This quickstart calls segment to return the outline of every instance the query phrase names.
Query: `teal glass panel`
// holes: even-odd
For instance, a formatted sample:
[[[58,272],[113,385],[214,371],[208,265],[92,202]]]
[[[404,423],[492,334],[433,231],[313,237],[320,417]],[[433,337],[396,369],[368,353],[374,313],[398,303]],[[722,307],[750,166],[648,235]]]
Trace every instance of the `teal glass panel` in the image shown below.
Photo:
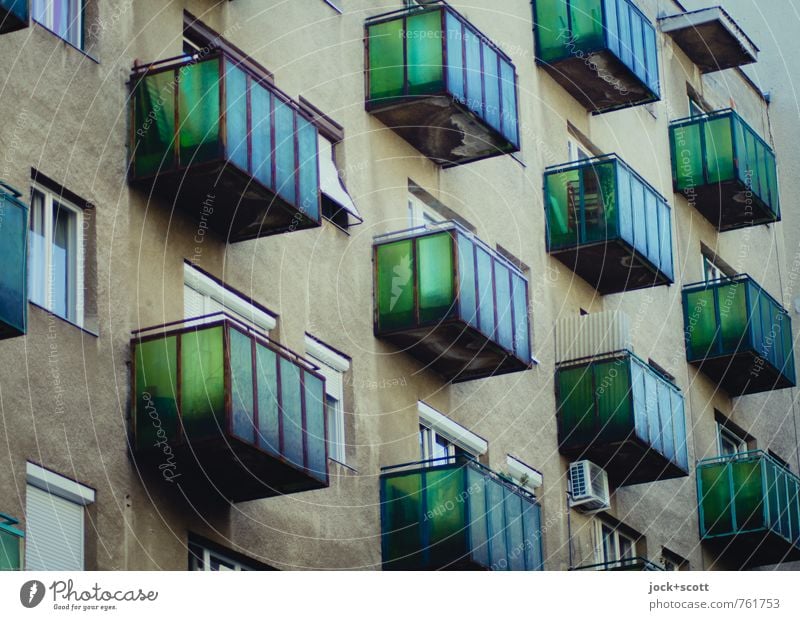
[[[671,389],[663,379],[656,378],[657,392],[657,404],[661,433],[661,439],[659,447],[659,451],[671,462],[675,462],[676,458],[674,439],[675,437],[675,430],[673,424],[673,415],[671,399]]]
[[[276,455],[280,453],[279,400],[277,378],[277,355],[273,350],[257,342],[256,347],[256,361],[258,408],[258,446],[271,454]]]
[[[251,139],[252,145],[252,164],[254,177],[263,184],[271,188],[275,186],[272,176],[272,123],[271,94],[266,88],[254,81],[251,86],[251,103],[252,125]]]
[[[623,441],[632,430],[632,410],[629,362],[625,357],[604,362],[593,363],[594,386],[596,398],[598,438],[605,442]]]
[[[313,476],[319,479],[327,480],[327,458],[326,447],[327,439],[325,431],[325,398],[324,381],[308,372],[304,372],[306,428],[306,437],[308,460],[308,469]]]
[[[483,73],[481,69],[481,44],[479,38],[468,28],[464,28],[465,46],[467,96],[467,107],[477,114],[482,115],[484,102],[482,92],[482,79]]]
[[[762,483],[761,460],[748,460],[746,461],[736,461],[729,463],[730,474],[734,491],[734,506],[736,513],[735,527],[739,530],[759,529],[764,527],[763,516],[763,509],[764,489]]]
[[[520,276],[516,274],[512,274],[512,290],[514,314],[514,338],[515,350],[517,357],[525,361],[529,361],[531,357],[530,342],[530,331],[527,296],[527,282]]]
[[[135,413],[136,449],[141,450],[153,449],[158,441],[174,441],[178,440],[178,410],[176,401],[177,383],[177,371],[176,336],[172,336],[136,343],[134,352],[136,407]]]
[[[672,416],[675,439],[674,443],[675,447],[677,464],[687,471],[689,466],[684,401],[683,396],[675,390],[671,395]]]
[[[295,114],[290,106],[274,97],[275,138],[276,188],[278,195],[291,204],[295,204],[296,198],[295,138]]]
[[[571,36],[571,45],[572,53],[579,50],[588,52],[605,48],[601,0],[570,0]]]
[[[504,494],[505,490],[502,484],[490,478],[486,478],[486,485],[487,515],[489,539],[490,566],[495,569],[501,569],[507,562],[506,534],[506,525],[504,503]]]
[[[469,529],[471,553],[473,561],[482,566],[489,566],[491,562],[489,553],[487,509],[486,477],[474,468],[468,466],[467,470],[468,496],[467,501],[469,509],[468,513],[470,518]]]
[[[646,444],[650,442],[650,436],[647,397],[646,371],[644,365],[632,360],[630,364],[631,382],[631,395],[633,411],[634,424],[636,437]]]
[[[523,504],[523,516],[525,539],[525,546],[524,551],[526,570],[532,571],[543,570],[543,549],[542,538],[543,536],[541,518],[541,509],[539,505],[533,502],[524,501]]]
[[[674,273],[673,265],[672,242],[671,215],[671,210],[668,204],[658,200],[658,215],[659,255],[658,259],[655,263],[663,273],[671,279],[673,279]]]
[[[459,285],[459,311],[461,318],[473,327],[478,327],[478,322],[476,296],[475,263],[475,251],[473,242],[462,234],[458,233],[457,238]]]
[[[180,165],[184,167],[213,160],[221,156],[220,127],[220,59],[216,58],[191,65],[184,65],[179,71],[180,76],[178,87]]]
[[[406,20],[407,48],[407,65],[408,95],[421,95],[442,92],[444,87],[443,81],[444,77],[442,61],[443,42],[442,37],[442,17],[441,10],[435,10],[409,15]]]
[[[507,61],[501,58],[500,61],[500,73],[502,105],[502,133],[509,141],[516,145],[519,145],[519,140],[517,102],[516,77],[514,67]]]
[[[631,37],[633,56],[633,63],[631,68],[636,76],[642,81],[646,81],[644,43],[642,27],[642,21],[634,16],[631,20]]]
[[[508,570],[517,571],[521,571],[526,570],[524,552],[524,527],[522,515],[523,505],[523,501],[521,497],[506,489],[504,490],[505,496],[506,522],[507,526],[506,531],[506,544],[508,552],[506,565]]]
[[[454,14],[449,11],[445,13],[446,17],[447,39],[447,74],[448,88],[451,95],[458,101],[464,103],[466,96],[464,74],[463,27],[461,21],[456,18]]]
[[[559,420],[559,443],[565,447],[578,447],[589,444],[594,437],[597,430],[595,416],[595,390],[593,384],[593,371],[591,366],[581,366],[572,368],[562,368],[557,371],[558,414]]]
[[[247,98],[248,88],[248,80],[247,75],[230,61],[226,60],[226,83],[225,87],[226,109],[227,145],[228,159],[244,171],[248,171],[248,102]]]
[[[426,514],[424,518],[424,525],[427,530],[427,539],[429,559],[429,565],[437,567],[446,566],[455,560],[463,558],[467,554],[466,505],[461,495],[464,489],[465,472],[463,467],[457,468],[431,469],[424,473],[426,503]]]
[[[746,301],[748,285],[740,281],[715,287],[716,302],[719,310],[720,326],[720,335],[722,351],[728,353],[736,352],[740,346],[749,347],[748,326],[748,315]]]
[[[765,468],[765,498],[767,514],[767,523],[771,529],[776,530],[780,529],[781,519],[781,515],[783,508],[783,494],[785,487],[783,477],[779,475],[778,469],[770,463]]]
[[[712,351],[717,339],[717,325],[715,313],[715,298],[714,289],[692,291],[687,293],[684,310],[685,316],[685,329],[688,340],[688,349],[687,354],[690,361],[702,358]]]
[[[701,122],[676,126],[671,129],[673,180],[677,190],[682,191],[689,189],[694,189],[705,184],[704,171],[704,161],[703,144],[701,136]]]
[[[376,249],[376,256],[378,323],[379,329],[390,330],[406,327],[415,323],[414,288],[413,240],[407,239],[395,242],[379,245]]]
[[[317,129],[303,117],[297,116],[297,142],[299,165],[299,202],[300,210],[309,217],[315,220],[319,220],[319,189],[318,166],[318,142]]]
[[[660,246],[658,209],[659,205],[656,196],[651,192],[645,189],[644,215],[646,232],[646,245],[641,247],[641,251],[645,254],[652,264],[656,266],[660,266]]]
[[[767,155],[766,166],[767,182],[769,190],[769,203],[771,210],[776,216],[780,216],[780,199],[778,182],[777,177],[777,166],[774,154],[769,151]]]
[[[422,323],[438,321],[444,318],[448,315],[454,299],[453,239],[449,232],[444,232],[436,234],[423,236],[417,239],[417,271],[419,303],[419,318]]]
[[[219,326],[211,328],[199,328],[195,331],[186,332],[180,336],[181,352],[181,416],[187,437],[194,440],[207,438],[218,434],[221,430],[225,430],[225,393],[223,338],[223,328]]]
[[[617,8],[619,31],[618,35],[620,40],[621,54],[620,58],[625,65],[629,68],[633,66],[633,45],[631,31],[631,8],[626,0],[617,0]]]
[[[395,562],[398,568],[418,568],[421,561],[419,553],[422,548],[422,530],[424,517],[422,507],[423,497],[422,473],[414,472],[396,476],[382,478],[383,490],[382,504],[383,558],[384,563]]]
[[[719,118],[708,120],[704,123],[704,136],[706,148],[707,183],[715,183],[734,179],[733,136],[730,117],[724,116]]]
[[[634,243],[634,247],[639,248],[646,249],[647,239],[647,225],[645,219],[645,198],[647,190],[641,180],[634,175],[631,175],[631,195],[633,215]],[[643,251],[644,255],[647,252]]]
[[[732,507],[732,492],[728,466],[724,464],[705,465],[698,470],[701,510],[701,531],[703,535],[716,535],[730,533],[734,527]]]
[[[496,260],[494,263],[494,270],[497,316],[497,328],[496,339],[498,343],[508,351],[513,351],[514,347],[513,318],[510,273],[509,268],[501,262]]]
[[[235,329],[229,328],[230,348],[229,354],[230,362],[231,384],[232,430],[234,435],[243,441],[255,445],[254,406],[253,343],[251,338]]]
[[[299,468],[304,468],[303,429],[301,393],[300,368],[289,360],[281,357],[279,361],[281,394],[281,412],[283,439],[283,456],[290,463]]]
[[[621,42],[619,36],[619,26],[617,4],[617,0],[603,0],[603,6],[605,13],[607,46],[610,51],[619,58],[621,54]]]
[[[16,571],[22,568],[20,551],[21,536],[9,531],[12,528],[7,528],[0,525],[0,571]]]
[[[175,72],[165,71],[148,75],[137,82],[134,88],[134,125],[132,129],[134,136],[134,174],[137,178],[150,176],[163,169],[171,169],[175,164]]]
[[[404,95],[404,75],[405,71],[404,50],[404,20],[400,18],[395,20],[368,26],[369,51],[369,96],[372,101]]]
[[[643,23],[643,31],[645,46],[646,84],[653,93],[660,93],[659,71],[658,64],[656,35],[655,30],[649,23]]]
[[[580,217],[580,172],[578,168],[559,173],[548,173],[545,178],[545,195],[549,246],[551,250],[577,245],[579,239]]]
[[[484,79],[484,91],[485,98],[483,110],[483,114],[484,118],[489,125],[499,131],[502,131],[500,107],[501,102],[500,89],[500,80],[498,60],[498,54],[489,46],[483,42],[482,47]]]
[[[0,33],[7,33],[27,27],[29,20],[29,4],[30,0],[0,0]]]
[[[633,246],[634,242],[634,220],[636,216],[632,202],[631,183],[631,171],[625,166],[617,165],[617,184],[616,203],[618,211],[618,228],[620,237]]]
[[[565,47],[569,41],[569,28],[568,5],[567,0],[553,0],[544,2],[540,1],[534,2],[535,20],[535,39],[537,43],[537,52],[539,59],[545,62],[550,62],[560,59],[565,56]]]
[[[494,337],[495,329],[495,310],[493,284],[493,276],[492,259],[489,253],[480,247],[476,247],[477,259],[478,295],[479,303],[479,326],[482,333],[489,337]]]
[[[20,335],[26,333],[28,299],[27,288],[27,270],[26,266],[27,252],[28,208],[14,197],[0,189],[0,264],[2,268],[0,272],[0,340],[6,335]]]

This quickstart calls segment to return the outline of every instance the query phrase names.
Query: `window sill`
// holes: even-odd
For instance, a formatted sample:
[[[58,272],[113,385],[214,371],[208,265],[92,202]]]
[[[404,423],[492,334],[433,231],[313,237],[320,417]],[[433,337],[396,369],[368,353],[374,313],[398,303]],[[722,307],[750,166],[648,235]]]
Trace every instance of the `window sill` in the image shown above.
[[[54,313],[46,308],[34,302],[29,300],[29,305],[65,323],[74,327],[88,335],[99,339],[99,334],[85,327],[81,326],[66,318]]]
[[[87,51],[75,45],[63,38],[63,37],[46,26],[32,19],[30,23],[57,38],[66,46],[78,52],[96,64],[100,64],[100,61]]]

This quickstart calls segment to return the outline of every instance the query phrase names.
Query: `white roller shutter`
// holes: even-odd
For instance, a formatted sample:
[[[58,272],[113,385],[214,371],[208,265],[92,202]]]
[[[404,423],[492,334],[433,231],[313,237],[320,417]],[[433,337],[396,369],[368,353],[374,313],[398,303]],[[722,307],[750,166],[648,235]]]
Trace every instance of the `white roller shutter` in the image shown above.
[[[26,505],[26,570],[84,570],[84,506],[80,505],[47,492],[29,484],[27,488]]]

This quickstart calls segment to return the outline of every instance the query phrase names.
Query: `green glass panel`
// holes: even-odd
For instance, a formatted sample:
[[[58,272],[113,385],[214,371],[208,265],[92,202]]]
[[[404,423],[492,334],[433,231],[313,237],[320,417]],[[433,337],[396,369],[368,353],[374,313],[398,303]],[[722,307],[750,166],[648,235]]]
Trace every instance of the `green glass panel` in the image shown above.
[[[204,439],[216,435],[225,428],[225,414],[223,329],[221,325],[213,328],[201,328],[181,335],[181,413],[186,435],[192,439]]]
[[[272,124],[271,95],[268,90],[256,82],[253,82],[251,88],[251,99],[252,131],[251,139],[252,145],[252,159],[253,173],[256,179],[266,186],[271,188],[275,186],[272,176],[272,146],[271,142]]]
[[[231,327],[229,331],[230,339],[230,354],[232,424],[233,434],[243,441],[255,444],[254,412],[253,341],[246,335]]]
[[[565,369],[559,369],[557,373],[559,404],[558,414],[559,418],[559,439],[562,446],[567,447],[579,447],[587,445],[593,439],[596,428],[596,417],[591,365]]]
[[[733,132],[734,145],[736,156],[736,169],[737,179],[741,182],[745,183],[749,176],[748,171],[748,165],[747,142],[745,134],[750,132],[738,116],[731,116],[731,124]]]
[[[701,532],[705,535],[715,535],[732,533],[734,527],[731,500],[731,483],[729,475],[729,469],[727,464],[703,465],[699,470],[700,484],[700,499],[702,511]]]
[[[766,463],[765,470],[766,483],[765,496],[767,512],[767,523],[771,529],[776,530],[780,529],[780,517],[783,506],[783,494],[782,479],[778,474],[778,469],[773,463]]]
[[[277,355],[273,350],[257,342],[256,349],[258,404],[258,423],[259,429],[258,444],[261,449],[276,455],[280,453],[279,411],[278,389],[277,380]]]
[[[693,189],[705,184],[703,168],[704,164],[704,159],[701,136],[701,123],[694,123],[689,125],[682,125],[672,129],[673,167],[673,177],[677,189],[683,191],[691,188]]]
[[[5,330],[3,325],[7,326],[11,334],[24,334],[26,330],[26,323],[28,300],[26,284],[27,272],[26,268],[27,246],[28,212],[24,205],[7,194],[0,190],[0,264],[2,268],[0,272],[0,340]]]
[[[591,51],[601,49],[605,47],[602,9],[600,0],[571,0],[570,5],[571,20],[572,50]]]
[[[279,196],[292,205],[296,204],[295,129],[295,114],[291,107],[276,97],[274,101],[276,179],[276,189]]]
[[[550,250],[577,245],[578,241],[580,202],[580,175],[579,168],[560,173],[551,173],[546,176],[546,193],[545,193]]]
[[[414,287],[413,240],[408,239],[377,246],[376,252],[378,324],[380,330],[393,330],[413,325],[415,321],[414,296]]]
[[[466,544],[467,531],[465,517],[466,505],[461,494],[464,489],[464,467],[428,470],[425,475],[426,511],[424,522],[428,532],[429,558],[430,565],[436,567],[446,566],[454,560],[464,557],[467,553]]]
[[[595,393],[597,398],[597,410],[599,429],[598,438],[605,442],[623,441],[633,430],[632,415],[631,388],[628,359],[622,358],[615,360],[593,364]]]
[[[470,524],[469,529],[471,556],[474,562],[482,566],[490,566],[488,539],[488,529],[486,499],[486,477],[473,467],[467,467],[467,487]]]
[[[684,311],[686,318],[686,332],[688,336],[688,357],[690,361],[696,360],[704,357],[715,343],[717,334],[717,326],[715,312],[714,289],[691,291],[686,294],[686,304]]]
[[[443,73],[442,56],[443,46],[441,10],[409,15],[406,22],[407,38],[408,94],[415,95],[421,95],[443,91]]]
[[[734,502],[736,513],[736,529],[741,530],[761,529],[764,525],[763,516],[763,509],[764,491],[762,481],[761,460],[735,461],[730,464],[731,477],[735,491]]]
[[[417,239],[417,272],[419,296],[419,307],[420,321],[424,323],[444,319],[448,314],[454,299],[453,238],[448,232],[424,236]]]
[[[324,381],[308,372],[304,372],[306,427],[306,438],[308,458],[308,469],[315,478],[322,480],[327,479],[327,467],[325,421],[325,398]]]
[[[715,291],[719,310],[722,348],[724,352],[736,352],[740,347],[749,348],[748,331],[748,315],[746,302],[747,290],[747,284],[738,282],[717,287]]]
[[[249,171],[248,160],[248,78],[244,71],[237,67],[231,62],[226,60],[226,82],[225,86],[227,142],[227,156],[230,161],[244,171]]]
[[[280,374],[282,423],[283,439],[283,456],[289,462],[299,468],[304,468],[303,428],[300,373],[300,368],[289,360],[281,357],[279,362]]]
[[[181,167],[211,161],[221,156],[220,131],[220,59],[213,59],[192,65],[185,65],[179,70],[180,78],[178,86],[180,161]]]
[[[614,161],[583,168],[583,213],[585,229],[584,241],[591,242],[614,238],[616,234],[616,171]]]
[[[422,473],[417,472],[384,478],[382,482],[384,491],[382,500],[384,563],[395,562],[393,568],[419,568],[420,557],[419,553],[422,548],[422,528],[423,524],[422,505]]]
[[[175,74],[172,70],[146,76],[136,84],[134,94],[134,144],[135,150],[133,166],[135,177],[150,176],[163,169],[169,170],[174,166],[175,132]]]
[[[369,50],[369,96],[372,101],[384,98],[404,95],[404,20],[400,18],[395,20],[368,26]]]
[[[733,139],[733,135],[730,117],[725,115],[724,117],[707,120],[704,125],[707,159],[707,183],[713,183],[734,179]]]
[[[0,571],[12,571],[21,570],[20,545],[20,538],[0,527]]]
[[[136,449],[146,450],[155,448],[156,443],[163,440],[176,441],[178,432],[178,411],[176,401],[177,379],[177,359],[176,350],[177,340],[175,336],[171,336],[135,344],[136,384],[136,409],[135,413],[136,441]]]
[[[538,54],[541,61],[550,62],[561,58],[566,55],[566,46],[569,41],[568,31],[569,27],[568,8],[566,0],[553,0],[549,1],[538,1],[534,3],[536,23],[535,28],[535,36],[538,46]]]
[[[780,215],[780,206],[779,190],[777,178],[777,170],[775,157],[773,153],[768,153],[766,161],[766,167],[767,183],[769,191],[769,198],[768,203],[772,212],[777,216]]]

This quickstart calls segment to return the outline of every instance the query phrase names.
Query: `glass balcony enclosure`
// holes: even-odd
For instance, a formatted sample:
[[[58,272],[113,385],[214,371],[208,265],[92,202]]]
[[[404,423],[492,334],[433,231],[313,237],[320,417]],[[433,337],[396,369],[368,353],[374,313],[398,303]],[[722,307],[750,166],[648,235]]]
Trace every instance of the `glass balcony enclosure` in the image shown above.
[[[780,206],[776,162],[774,152],[737,113],[729,109],[708,114],[674,121],[670,126],[670,135],[674,190],[683,194],[696,209],[721,231],[780,221]]]
[[[10,186],[0,181],[0,264],[2,268],[0,272],[0,340],[26,334],[28,301],[27,288],[27,251],[28,207],[20,200],[21,194]]]
[[[792,387],[796,385],[791,319],[785,309],[750,277],[745,275],[689,285],[683,289],[684,319],[687,359],[732,395],[736,396]]]
[[[613,486],[622,486],[686,476],[689,470],[683,395],[669,380],[630,352],[622,351],[586,360],[578,360],[558,366],[556,372],[557,415],[560,453],[574,460],[588,459],[605,469]]]
[[[24,533],[16,527],[18,520],[0,512],[0,571],[16,571],[22,569],[22,555],[21,550]]]
[[[671,211],[666,199],[614,154],[610,154],[549,168],[545,172],[544,186],[548,252],[604,294],[614,293],[673,283],[673,263]]]
[[[664,569],[644,558],[637,557],[626,558],[611,562],[601,563],[582,566],[577,567],[571,570],[621,571],[663,571]]]
[[[697,487],[701,538],[704,542],[718,551],[725,560],[739,567],[759,566],[800,560],[800,478],[762,450],[742,453],[698,461],[697,467]]]
[[[649,19],[629,0],[533,0],[536,61],[564,88],[589,111],[600,113],[660,100],[659,72],[655,29]]]
[[[22,29],[28,26],[30,17],[29,10],[29,0],[0,0],[0,34],[4,34]]]
[[[528,309],[528,281],[518,268],[455,222],[445,222],[376,237],[374,243],[375,295],[375,335],[396,345],[437,371],[447,379],[457,382],[524,370],[531,366],[531,351]]]
[[[474,460],[460,457],[456,459],[437,459],[382,469],[380,482],[381,494],[382,557],[384,570],[431,570],[435,569],[488,570],[543,570],[541,509],[533,495]]]
[[[132,341],[133,447],[142,468],[181,487],[196,500],[221,494],[230,501],[244,501],[328,486],[328,478],[324,379],[311,363],[224,314],[221,314],[204,317],[202,323],[186,321],[136,332]]]
[[[366,23],[367,64],[366,73],[367,110],[425,155],[443,166],[452,166],[519,150],[518,109],[515,69],[509,57],[454,9],[442,2],[428,2],[424,7],[417,6],[372,17]]]
[[[177,206],[193,220],[193,229],[202,222],[227,240],[237,241],[319,226],[320,210],[317,129],[297,105],[262,76],[256,75],[218,49],[201,57],[184,56],[134,68],[131,78],[131,180],[148,192],[166,200],[170,208]]]

